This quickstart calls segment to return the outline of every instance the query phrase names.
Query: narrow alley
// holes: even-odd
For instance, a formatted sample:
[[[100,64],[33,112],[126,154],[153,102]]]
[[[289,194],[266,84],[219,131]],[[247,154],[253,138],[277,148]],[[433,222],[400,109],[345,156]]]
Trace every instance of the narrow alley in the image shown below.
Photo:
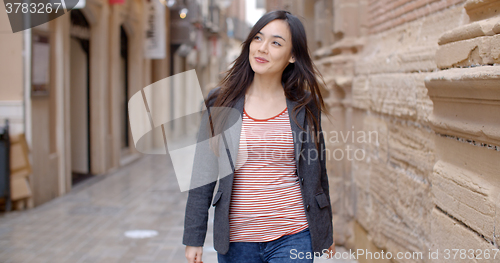
[[[167,262],[177,263],[186,262],[182,241],[184,212],[187,192],[180,192],[169,159],[162,155],[148,155],[107,175],[96,176],[79,184],[68,193],[33,209],[11,212],[0,216],[0,263],[41,262],[60,263],[99,262]],[[210,220],[204,250],[203,259],[205,263],[217,262],[217,255],[213,247],[212,220]],[[129,238],[124,233],[135,230],[156,230],[158,235],[146,238]],[[318,259],[314,262],[351,262]],[[213,207],[209,212],[213,219]],[[343,251],[339,246],[336,251]]]

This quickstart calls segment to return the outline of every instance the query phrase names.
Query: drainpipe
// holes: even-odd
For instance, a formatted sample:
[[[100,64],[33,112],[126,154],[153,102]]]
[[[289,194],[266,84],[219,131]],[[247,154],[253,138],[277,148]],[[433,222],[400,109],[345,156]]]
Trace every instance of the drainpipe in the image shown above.
[[[32,149],[32,127],[31,94],[31,84],[32,54],[32,39],[31,28],[23,30],[23,85],[24,90],[23,107],[24,131],[27,143],[29,149]],[[30,18],[27,14],[24,18],[24,24],[30,24]]]
[[[23,119],[24,123],[23,132],[25,135],[27,145],[30,150],[28,153],[28,160],[30,164],[33,164],[32,147],[32,115],[31,92],[31,88],[32,84],[31,80],[32,62],[32,35],[31,28],[23,30],[23,91]],[[28,198],[27,205],[28,209],[34,207],[34,196],[30,197],[32,198]],[[29,15],[23,16],[25,25],[29,25],[31,24]],[[33,173],[29,176],[30,186],[33,193]],[[26,1],[30,3],[30,0]]]

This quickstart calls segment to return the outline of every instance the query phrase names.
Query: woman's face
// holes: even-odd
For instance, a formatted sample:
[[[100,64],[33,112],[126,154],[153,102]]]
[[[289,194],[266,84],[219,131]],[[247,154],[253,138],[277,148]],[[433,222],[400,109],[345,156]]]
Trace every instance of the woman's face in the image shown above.
[[[291,35],[287,21],[277,19],[272,21],[262,28],[254,37],[249,48],[249,59],[251,67],[256,74],[281,74],[289,63],[294,63],[295,61],[291,53],[292,50]]]

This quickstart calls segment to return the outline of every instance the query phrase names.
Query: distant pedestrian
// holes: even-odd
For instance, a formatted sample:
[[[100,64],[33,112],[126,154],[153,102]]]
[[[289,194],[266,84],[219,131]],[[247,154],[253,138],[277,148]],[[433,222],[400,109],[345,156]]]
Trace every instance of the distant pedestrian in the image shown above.
[[[214,247],[217,252],[218,262],[249,263],[313,262],[313,256],[335,253],[331,207],[326,162],[324,139],[321,126],[321,112],[326,110],[320,91],[320,75],[312,62],[309,52],[304,27],[298,18],[287,11],[274,11],[266,14],[255,24],[242,46],[242,52],[221,82],[218,88],[211,91],[206,100],[207,108],[222,107],[238,110],[242,120],[238,125],[236,164],[231,161],[231,137],[224,133],[225,123],[218,120],[203,118],[198,136],[219,135],[209,149],[201,144],[197,145],[193,169],[193,181],[205,177],[214,180],[190,190],[186,206],[183,242],[186,246],[185,254],[189,263],[202,262],[203,247],[207,231],[208,211],[211,203],[215,206],[214,237]],[[221,173],[228,159],[231,167],[229,175]],[[214,198],[214,190],[218,180],[219,186]],[[218,115],[212,112],[211,117]]]

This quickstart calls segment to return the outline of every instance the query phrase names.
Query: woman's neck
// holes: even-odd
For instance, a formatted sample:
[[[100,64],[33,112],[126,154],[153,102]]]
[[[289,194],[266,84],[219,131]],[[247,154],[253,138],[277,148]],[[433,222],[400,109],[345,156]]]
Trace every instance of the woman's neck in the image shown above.
[[[256,96],[262,98],[269,98],[277,96],[283,94],[283,88],[281,82],[281,76],[268,76],[257,74],[255,74],[252,82],[248,89],[247,94],[252,96]]]

